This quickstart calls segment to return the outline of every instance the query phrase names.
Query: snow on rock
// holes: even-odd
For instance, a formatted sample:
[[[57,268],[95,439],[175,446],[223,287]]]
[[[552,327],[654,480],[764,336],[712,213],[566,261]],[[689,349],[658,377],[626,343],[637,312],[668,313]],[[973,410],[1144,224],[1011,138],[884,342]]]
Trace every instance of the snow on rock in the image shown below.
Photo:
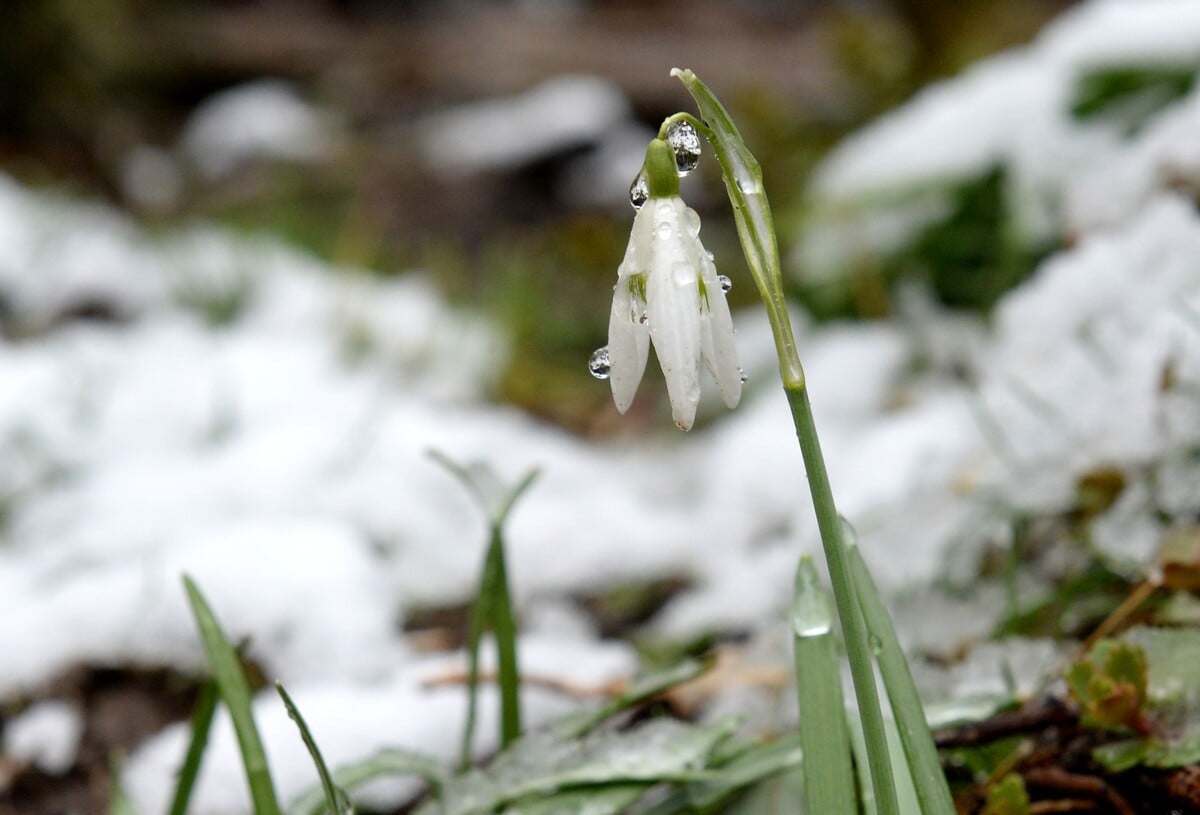
[[[47,774],[59,775],[68,771],[75,763],[84,728],[83,715],[77,706],[63,701],[51,700],[37,703],[7,723],[4,730],[4,754],[14,761],[31,764]]]

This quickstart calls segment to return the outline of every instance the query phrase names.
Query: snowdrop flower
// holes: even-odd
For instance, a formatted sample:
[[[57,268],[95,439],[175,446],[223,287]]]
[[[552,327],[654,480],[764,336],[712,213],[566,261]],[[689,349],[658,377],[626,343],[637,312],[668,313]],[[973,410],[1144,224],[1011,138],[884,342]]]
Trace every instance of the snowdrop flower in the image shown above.
[[[609,326],[609,377],[617,410],[623,413],[629,408],[643,375],[651,341],[665,377],[675,425],[686,431],[693,425],[700,394],[699,373],[702,360],[713,376],[727,407],[734,408],[741,397],[742,381],[726,294],[711,257],[699,240],[700,217],[679,198],[675,154],[664,140],[655,139],[648,147],[644,169],[650,196],[637,213],[625,257],[619,267]]]

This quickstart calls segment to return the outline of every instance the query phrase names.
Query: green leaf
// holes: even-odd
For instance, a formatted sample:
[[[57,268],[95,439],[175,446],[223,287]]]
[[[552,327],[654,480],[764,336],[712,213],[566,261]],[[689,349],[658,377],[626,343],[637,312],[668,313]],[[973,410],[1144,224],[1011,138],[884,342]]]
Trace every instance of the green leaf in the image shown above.
[[[1144,627],[1133,628],[1124,635],[1122,644],[1128,649],[1135,649],[1143,654],[1147,674],[1141,695],[1146,709],[1154,718],[1154,735],[1148,738],[1128,739],[1096,748],[1093,753],[1097,761],[1116,773],[1139,765],[1157,768],[1171,768],[1200,763],[1200,680],[1200,673],[1195,669],[1200,663],[1200,630]],[[1092,678],[1101,692],[1116,693],[1114,685],[1127,688],[1137,683],[1137,663],[1119,655],[1106,659],[1105,668],[1118,676],[1107,684]]]
[[[1072,696],[1081,709],[1084,724],[1108,730],[1129,730],[1141,732],[1146,729],[1144,717],[1148,678],[1146,656],[1141,648],[1120,640],[1104,639],[1096,644],[1088,654],[1073,664],[1067,672],[1066,680]]]
[[[616,815],[623,812],[645,794],[654,784],[649,782],[587,787],[550,795],[538,795],[512,803],[502,810],[502,815],[585,815]]]
[[[332,772],[332,781],[339,788],[350,790],[376,778],[392,776],[415,776],[427,781],[437,792],[445,782],[446,770],[433,758],[412,751],[390,748],[374,754],[360,761],[340,767]],[[322,815],[326,807],[326,793],[322,784],[317,784],[297,797],[288,808],[287,815]]]
[[[645,811],[641,815],[676,815],[681,812],[714,809],[736,794],[767,780],[801,767],[803,755],[799,734],[792,734],[763,745],[746,746],[739,743],[732,748],[735,753],[727,762],[720,758],[723,745],[714,751],[710,778],[685,785]]]
[[[850,548],[850,569],[864,619],[876,645],[876,661],[888,695],[905,755],[912,774],[913,783],[924,815],[955,815],[954,804],[913,678],[890,617],[857,546]]]
[[[1169,66],[1147,65],[1143,66],[1118,66],[1095,69],[1082,75],[1078,80],[1074,89],[1070,112],[1077,120],[1086,121],[1102,117],[1117,118],[1124,122],[1128,132],[1134,132],[1155,113],[1187,94],[1195,84],[1196,66]]]
[[[1010,773],[991,787],[981,815],[1029,815],[1029,799],[1023,780],[1020,775]]]
[[[335,784],[316,743],[302,715],[283,685],[278,680],[275,684],[291,719],[296,723],[302,739],[313,761],[318,773],[328,812],[334,815],[353,815],[354,809],[346,793]]]
[[[428,804],[419,811],[424,815],[469,815],[492,812],[526,798],[582,788],[622,784],[696,781],[712,777],[706,768],[717,746],[729,738],[737,723],[731,720],[707,726],[690,725],[670,719],[656,719],[626,731],[600,730],[578,739],[565,739],[553,729],[526,734],[485,768],[472,770],[446,783],[440,804]]]
[[[793,629],[795,677],[799,708],[801,742],[805,759],[803,765],[806,812],[853,815],[857,812],[850,738],[847,727],[838,656],[833,637],[833,612],[827,596],[821,586],[811,557],[803,556],[797,569],[791,615]]]
[[[185,575],[183,582],[204,646],[219,694],[230,714],[239,746],[255,814],[260,815],[279,815],[279,808],[265,752],[252,715],[250,691],[235,650],[225,635],[207,602],[191,578]]]
[[[539,475],[536,469],[529,472],[514,486],[506,486],[489,466],[479,464],[468,466],[460,465],[438,451],[430,450],[429,455],[462,483],[486,515],[489,525],[489,541],[479,587],[469,626],[467,646],[468,660],[468,708],[460,750],[460,765],[465,770],[470,764],[478,701],[479,663],[479,647],[484,633],[489,629],[495,634],[499,685],[501,701],[500,744],[505,748],[519,737],[521,730],[520,699],[520,677],[517,659],[515,615],[513,611],[506,564],[503,525],[517,501]]]
[[[179,771],[172,802],[168,811],[170,815],[186,815],[188,804],[207,744],[208,738],[218,701],[218,693],[216,683],[210,680],[202,688],[191,722],[192,731],[190,744],[183,763]]]
[[[695,660],[685,659],[674,666],[635,677],[624,691],[595,709],[567,715],[554,725],[555,731],[564,739],[576,738],[585,734],[606,720],[626,709],[663,693],[673,687],[697,678],[707,669],[707,665]]]

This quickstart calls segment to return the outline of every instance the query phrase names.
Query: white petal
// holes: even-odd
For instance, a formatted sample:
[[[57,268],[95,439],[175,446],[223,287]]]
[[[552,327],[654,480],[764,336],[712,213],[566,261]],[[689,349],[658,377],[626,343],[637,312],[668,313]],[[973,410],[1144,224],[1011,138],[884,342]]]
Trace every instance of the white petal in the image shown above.
[[[705,284],[708,308],[701,321],[703,360],[716,381],[724,402],[730,409],[735,408],[739,402],[742,391],[742,374],[735,343],[731,317],[725,294],[713,263],[705,254],[703,247],[697,242],[700,258],[701,274]]]
[[[610,315],[608,347],[610,356],[610,382],[616,407],[620,413],[625,413],[632,402],[644,373],[648,357],[649,343],[648,327],[637,322],[634,299],[630,292],[631,278],[620,278],[617,284]],[[636,311],[640,311],[641,305],[637,304]]]
[[[647,281],[647,305],[651,336],[666,382],[674,420],[681,429],[688,430],[693,424],[700,393],[699,370],[701,350],[699,296],[694,258],[689,258],[684,243],[685,228],[682,218],[683,203],[678,199],[666,199],[658,202],[651,200],[645,208],[655,207],[655,223],[650,255],[650,269]]]

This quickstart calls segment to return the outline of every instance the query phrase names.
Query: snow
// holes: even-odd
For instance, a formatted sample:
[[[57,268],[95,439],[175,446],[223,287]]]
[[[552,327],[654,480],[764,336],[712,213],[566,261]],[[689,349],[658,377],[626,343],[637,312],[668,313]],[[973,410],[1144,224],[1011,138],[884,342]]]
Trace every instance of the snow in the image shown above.
[[[457,760],[466,706],[464,659],[438,656],[417,659],[378,681],[356,685],[318,680],[285,683],[330,766],[344,765],[386,748],[408,748],[450,764]],[[524,676],[554,680],[586,696],[607,683],[627,677],[635,670],[635,657],[625,645],[586,643],[552,637],[525,637],[518,655]],[[257,698],[254,711],[281,802],[285,803],[317,783],[316,771],[284,707],[272,692]],[[188,812],[200,815],[247,811],[249,803],[230,719],[222,709],[214,722],[204,766]],[[133,758],[124,777],[127,791],[145,812],[163,811],[169,803],[178,761],[187,749],[190,733],[186,724],[176,724],[156,736]],[[522,713],[527,726],[537,727],[577,707],[580,702],[566,693],[531,683],[522,694]],[[497,748],[498,698],[493,685],[484,682],[480,690],[475,749],[478,755],[488,755]],[[421,785],[414,780],[369,787],[367,800],[393,801],[412,795]],[[486,642],[481,667],[485,675],[495,668]]]
[[[424,159],[433,165],[452,172],[465,173],[517,167],[561,150],[591,143],[600,139],[610,130],[619,130],[630,116],[630,105],[623,92],[609,81],[594,77],[579,75],[549,79],[510,98],[466,103],[457,108],[435,114],[422,123],[421,149]]]
[[[1195,102],[1150,117],[1133,150],[1126,142],[1127,116],[1116,115],[1077,121],[1069,111],[1079,81],[1091,71],[1108,68],[1200,70],[1200,8],[1186,0],[1100,0],[1076,7],[1047,27],[1032,44],[980,62],[959,76],[924,89],[913,100],[840,144],[820,167],[812,184],[813,218],[793,261],[809,281],[827,279],[865,256],[887,254],[905,245],[920,229],[940,219],[950,184],[975,179],[999,166],[1007,172],[1006,191],[1020,239],[1028,245],[1042,244],[1104,224],[1111,225],[1148,201],[1151,192],[1195,175]]]
[[[68,771],[75,763],[84,728],[83,713],[73,704],[55,699],[37,703],[10,721],[4,729],[4,752],[7,757],[17,762],[28,762],[42,771],[52,775],[59,775]]]
[[[180,149],[204,178],[213,179],[228,175],[249,161],[262,158],[293,161],[311,161],[328,155],[337,147],[336,129],[328,116],[307,103],[288,82],[263,78],[216,93],[199,105],[186,122],[180,141]]]
[[[535,724],[580,703],[587,690],[636,670],[629,647],[602,641],[570,598],[632,581],[683,579],[689,586],[649,623],[649,633],[684,638],[714,629],[775,632],[786,607],[796,555],[820,550],[803,468],[761,310],[734,315],[749,381],[742,407],[691,433],[586,441],[487,398],[509,352],[504,335],[480,316],[449,306],[428,279],[413,271],[386,281],[328,264],[272,241],[197,226],[153,237],[112,210],[0,181],[0,652],[0,698],[27,696],[73,665],[152,665],[198,673],[203,659],[178,580],[193,576],[229,632],[268,674],[286,682],[333,765],[393,744],[453,757],[464,704],[461,686],[429,681],[461,674],[461,655],[429,655],[402,628],[415,612],[471,599],[487,535],[482,513],[428,451],[490,466],[509,484],[537,466],[542,472],[508,521],[509,570],[525,633],[520,649],[527,672],[547,681],[526,688],[527,717]],[[794,321],[835,495],[880,583],[911,598],[900,606],[901,635],[910,646],[944,656],[987,635],[993,598],[972,596],[970,603],[921,596],[931,578],[954,575],[979,547],[1005,545],[1014,517],[1071,510],[1079,477],[1103,467],[1137,474],[1126,493],[1094,522],[1092,545],[1113,563],[1132,568],[1152,554],[1164,522],[1200,512],[1195,450],[1200,446],[1200,217],[1185,191],[1196,170],[1197,94],[1178,101],[1126,137],[1104,124],[1080,128],[1063,117],[1069,74],[1082,66],[1151,55],[1190,60],[1196,11],[1157,1],[1092,3],[1068,14],[1036,41],[931,90],[834,154],[817,183],[818,194],[841,199],[975,173],[999,159],[1017,168],[1013,191],[1033,232],[1075,235],[1000,303],[990,321],[947,312],[917,287],[899,292],[891,322],[815,326],[801,314]],[[188,736],[182,724],[157,735],[130,759],[125,782],[141,812],[160,811]],[[193,811],[217,814],[244,812],[245,793],[229,723],[218,720]],[[284,798],[316,780],[283,705],[268,691],[254,701]],[[1056,656],[1044,642],[985,650],[963,669],[931,680],[937,687],[994,690],[1013,648],[1029,684]],[[889,244],[945,210],[925,193],[906,221],[903,194],[848,213]],[[568,115],[554,138],[591,138],[627,115],[615,103],[586,121]],[[478,753],[494,748],[495,696],[486,691]],[[851,245],[843,231],[821,249],[832,262]],[[521,122],[508,146],[480,161],[513,162]],[[459,111],[475,129],[501,107]],[[555,91],[575,100],[611,92],[595,86]],[[374,789],[393,802],[414,788],[403,784]]]

